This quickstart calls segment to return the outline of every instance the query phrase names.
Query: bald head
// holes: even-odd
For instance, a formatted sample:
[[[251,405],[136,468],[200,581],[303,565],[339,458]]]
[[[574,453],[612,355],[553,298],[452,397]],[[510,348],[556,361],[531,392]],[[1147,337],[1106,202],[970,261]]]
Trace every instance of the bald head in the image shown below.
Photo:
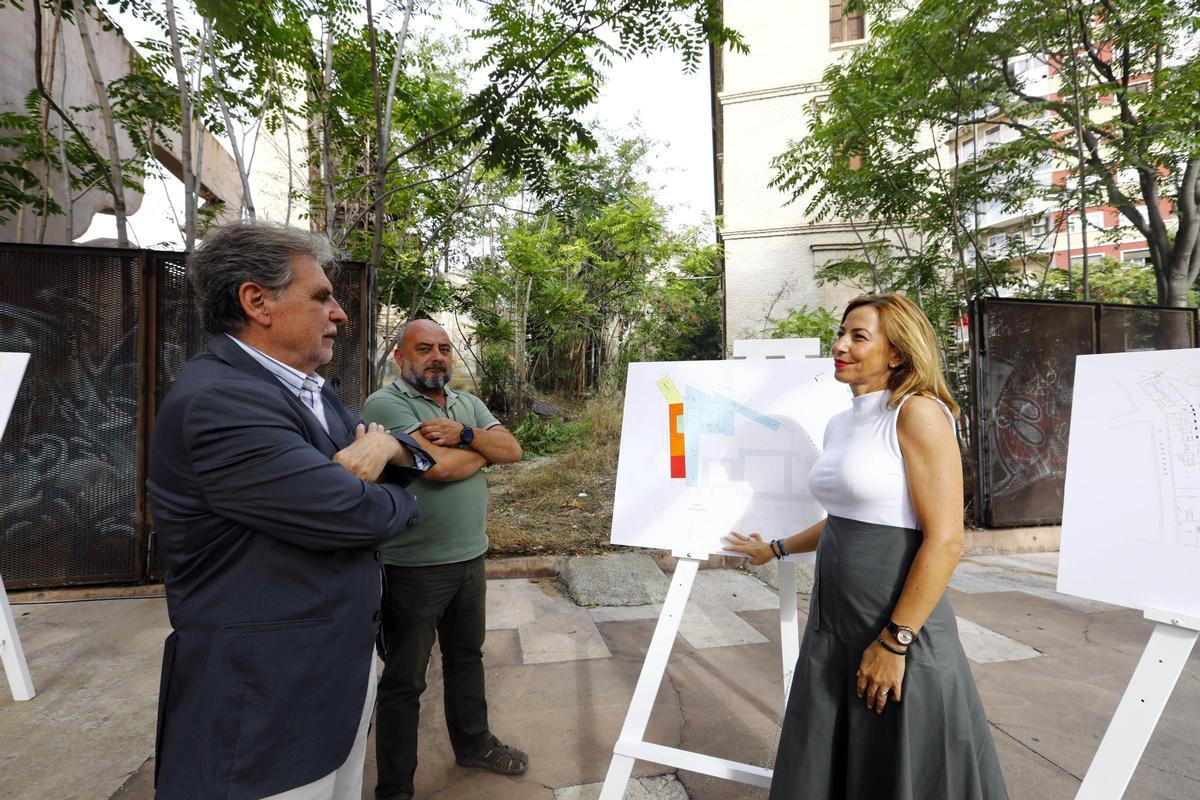
[[[421,319],[406,322],[394,355],[402,376],[409,384],[420,390],[426,390],[440,394],[452,377],[452,367],[451,363],[452,349],[449,338],[444,329],[434,321]]]

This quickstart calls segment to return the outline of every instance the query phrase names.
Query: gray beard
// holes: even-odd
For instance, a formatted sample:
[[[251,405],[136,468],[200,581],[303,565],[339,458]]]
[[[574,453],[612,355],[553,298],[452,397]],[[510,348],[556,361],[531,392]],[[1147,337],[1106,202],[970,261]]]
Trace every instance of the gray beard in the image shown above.
[[[432,375],[428,377],[416,374],[414,370],[408,369],[402,370],[402,375],[406,381],[415,386],[432,390],[439,390],[444,388],[451,380],[453,376],[452,370],[448,368],[444,373]]]

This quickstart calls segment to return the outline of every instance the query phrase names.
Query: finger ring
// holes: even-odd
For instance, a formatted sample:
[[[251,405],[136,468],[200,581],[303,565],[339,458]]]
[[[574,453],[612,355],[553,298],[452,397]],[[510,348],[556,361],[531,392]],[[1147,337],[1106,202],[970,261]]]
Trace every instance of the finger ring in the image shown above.
[[[884,698],[888,695],[889,691],[888,689],[884,689],[880,691],[879,690],[878,695],[879,697]]]

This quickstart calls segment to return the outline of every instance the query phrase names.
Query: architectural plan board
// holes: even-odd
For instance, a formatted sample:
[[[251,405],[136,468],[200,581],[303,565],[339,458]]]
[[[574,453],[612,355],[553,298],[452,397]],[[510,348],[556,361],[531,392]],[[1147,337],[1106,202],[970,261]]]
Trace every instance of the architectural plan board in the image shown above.
[[[1078,356],[1075,376],[1066,477],[1058,585],[1060,592],[1143,610],[1153,608],[1200,616],[1200,462],[1200,349]]]
[[[767,541],[801,531],[825,514],[808,492],[808,473],[820,451],[826,424],[833,415],[850,407],[851,390],[834,379],[832,361],[827,359],[630,363],[627,381],[611,540],[615,544],[711,554],[722,552],[722,537],[731,530],[760,533]]]

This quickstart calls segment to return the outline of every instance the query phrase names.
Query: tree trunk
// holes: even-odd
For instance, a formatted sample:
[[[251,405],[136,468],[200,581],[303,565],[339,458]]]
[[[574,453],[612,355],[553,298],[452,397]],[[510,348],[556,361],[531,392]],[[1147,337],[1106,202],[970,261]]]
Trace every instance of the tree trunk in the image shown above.
[[[127,226],[127,213],[124,195],[125,191],[122,161],[118,146],[115,124],[107,91],[99,66],[94,47],[90,29],[89,10],[85,7],[78,10],[75,17],[89,70],[94,85],[108,152],[108,169],[111,176],[111,184],[114,188],[113,195],[113,207],[117,230],[118,245],[123,248],[129,246]]]
[[[185,218],[184,227],[184,242],[185,250],[190,252],[194,249],[197,229],[197,202],[196,177],[193,170],[191,133],[193,117],[190,98],[190,92],[178,32],[175,9],[173,0],[165,0],[165,11],[179,97],[181,124],[181,162],[183,174]]]
[[[49,104],[43,99],[40,103],[38,127],[43,154],[48,156],[44,158],[45,170],[45,178],[43,184],[42,208],[39,221],[37,242],[44,245],[49,219],[49,205],[51,193],[51,180],[53,167],[48,157],[49,147]],[[58,50],[57,43],[61,40],[62,17],[62,1],[56,0],[54,11],[55,25],[48,41],[50,47],[49,62],[46,68],[44,82],[53,88]],[[69,168],[65,159],[61,158],[62,150],[60,146],[60,166],[67,184],[65,194],[70,195],[69,176]],[[66,64],[64,55],[63,68]]]
[[[216,90],[215,94],[225,125],[226,132],[232,151],[243,189],[242,208],[251,221],[257,220],[251,193],[248,173],[242,150],[235,135],[232,118],[225,95],[226,89],[217,62],[215,44],[209,48],[210,65]]]
[[[67,155],[66,142],[67,135],[66,126],[60,121],[58,128],[58,152],[64,178],[64,199],[63,208],[65,216],[65,236],[66,244],[72,244],[75,238],[74,217],[74,201],[73,188],[71,184],[71,170]],[[62,94],[65,94],[67,78],[67,64],[65,40],[65,34],[60,24],[58,30],[57,43],[61,51]]]

